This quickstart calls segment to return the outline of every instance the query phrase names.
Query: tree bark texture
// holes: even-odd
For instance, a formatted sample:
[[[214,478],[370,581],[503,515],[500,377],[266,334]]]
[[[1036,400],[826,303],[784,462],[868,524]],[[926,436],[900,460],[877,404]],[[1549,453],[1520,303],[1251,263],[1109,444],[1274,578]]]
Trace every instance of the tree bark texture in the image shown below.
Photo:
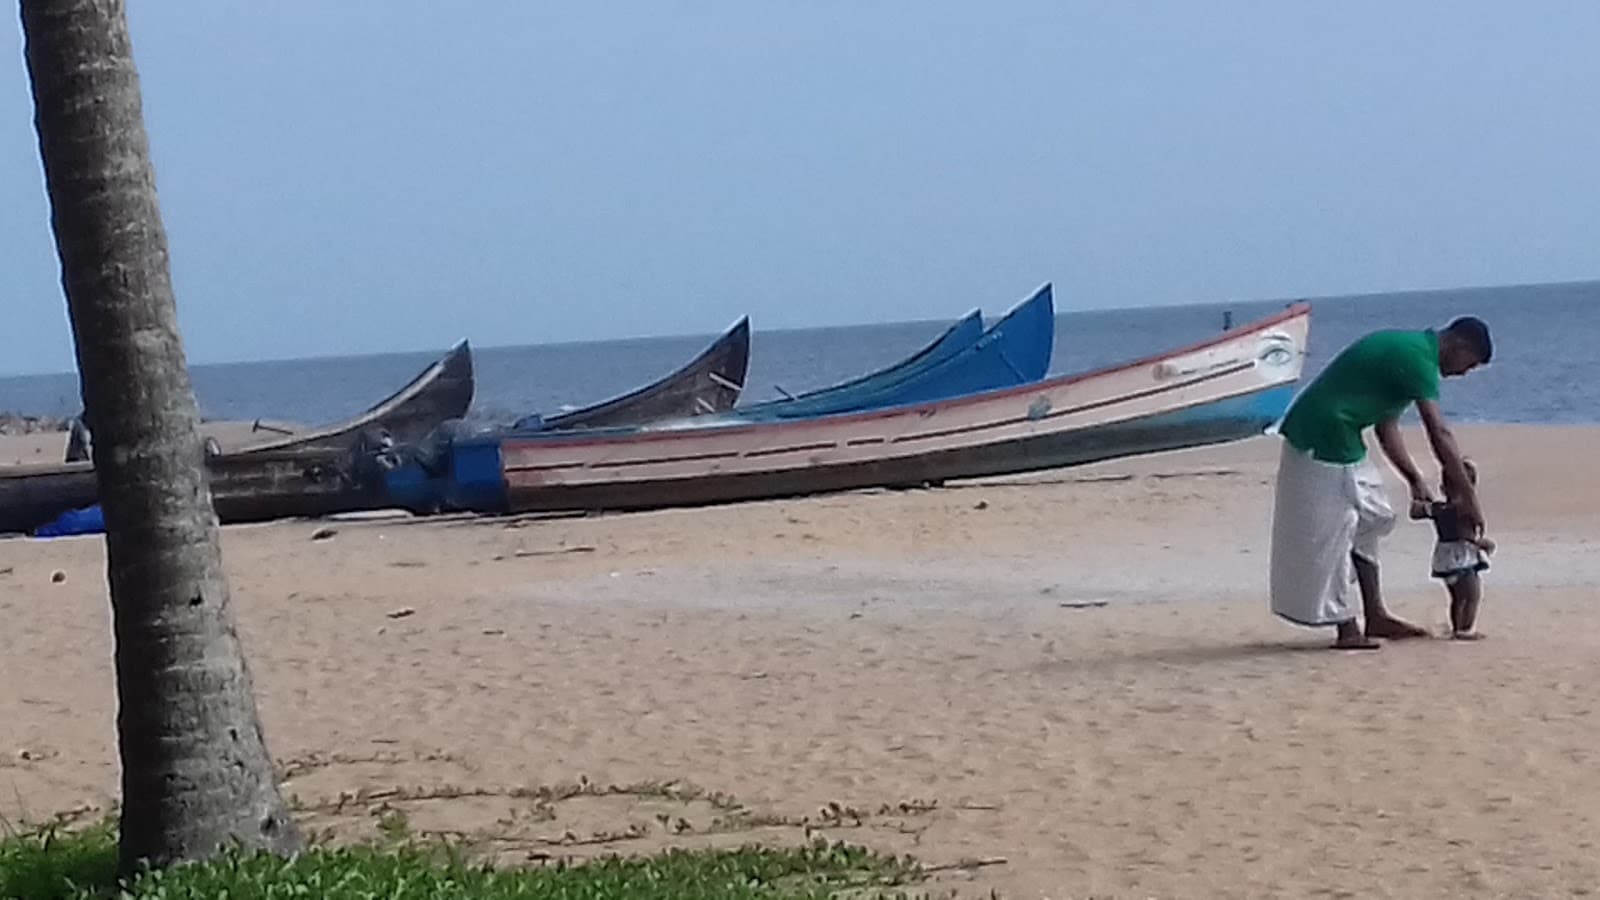
[[[119,749],[122,773],[121,858],[126,871],[142,861],[156,866],[210,855],[227,842],[283,853],[297,849],[301,841],[278,790],[256,711],[252,683],[232,620],[216,519],[206,481],[198,413],[178,331],[166,238],[160,215],[124,5],[120,0],[20,0],[26,55],[54,232],[77,353],[84,409],[95,425],[92,452],[106,524],[108,575],[114,623]]]

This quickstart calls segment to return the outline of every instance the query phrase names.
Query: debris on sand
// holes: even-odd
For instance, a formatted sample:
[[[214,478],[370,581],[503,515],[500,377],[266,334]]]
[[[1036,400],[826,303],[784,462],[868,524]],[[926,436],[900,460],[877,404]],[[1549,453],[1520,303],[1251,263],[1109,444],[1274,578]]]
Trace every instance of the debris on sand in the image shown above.
[[[24,415],[8,412],[0,413],[0,436],[18,436],[35,434],[64,432],[69,430],[71,420],[66,418]]]

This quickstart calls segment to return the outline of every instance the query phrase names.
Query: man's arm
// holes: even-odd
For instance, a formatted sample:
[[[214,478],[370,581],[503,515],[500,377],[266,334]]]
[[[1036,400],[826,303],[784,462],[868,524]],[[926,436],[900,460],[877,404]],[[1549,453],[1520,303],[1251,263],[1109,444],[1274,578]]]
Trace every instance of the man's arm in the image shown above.
[[[1461,500],[1458,511],[1466,524],[1480,527],[1485,523],[1475,489],[1468,474],[1456,440],[1436,400],[1419,400],[1416,405],[1426,433],[1447,480],[1458,487]]]
[[[1380,422],[1375,428],[1381,449],[1408,486],[1411,499],[1410,508],[1410,518],[1417,520],[1431,518],[1431,506],[1434,499],[1433,494],[1411,457],[1405,444],[1397,417]]]
[[[1382,451],[1406,483],[1411,492],[1414,502],[1419,502],[1428,496],[1428,489],[1421,473],[1409,453],[1400,430],[1399,419],[1395,417],[1379,422],[1375,430]]]

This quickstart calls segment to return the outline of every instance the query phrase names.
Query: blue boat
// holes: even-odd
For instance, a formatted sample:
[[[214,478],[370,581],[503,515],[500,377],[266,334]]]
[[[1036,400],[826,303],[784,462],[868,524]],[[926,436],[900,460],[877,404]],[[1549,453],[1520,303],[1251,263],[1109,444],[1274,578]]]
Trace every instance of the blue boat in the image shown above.
[[[1037,382],[1047,374],[1052,356],[1055,325],[1052,286],[1046,283],[979,335],[966,338],[979,322],[976,310],[955,324],[944,336],[900,364],[853,381],[790,399],[737,408],[725,413],[695,418],[693,422],[657,423],[664,427],[708,426],[801,419],[924,403]]]
[[[744,419],[786,418],[798,415],[823,415],[833,412],[860,408],[862,402],[898,386],[915,383],[940,364],[977,344],[984,334],[981,312],[975,308],[953,324],[933,341],[912,355],[892,365],[848,381],[782,399],[735,407],[728,415]]]

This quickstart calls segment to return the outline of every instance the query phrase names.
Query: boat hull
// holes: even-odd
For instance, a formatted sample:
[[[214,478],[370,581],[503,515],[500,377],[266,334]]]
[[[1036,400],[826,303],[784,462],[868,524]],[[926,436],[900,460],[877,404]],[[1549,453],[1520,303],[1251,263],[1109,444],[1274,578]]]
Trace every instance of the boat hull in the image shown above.
[[[591,406],[548,417],[533,415],[517,421],[512,429],[522,431],[562,431],[636,425],[662,419],[698,416],[723,412],[734,407],[743,388],[748,368],[750,331],[748,318],[742,318],[699,355],[678,370],[652,383],[625,394]]]
[[[1280,388],[1195,409],[1165,413],[1082,431],[1041,435],[1001,444],[942,451],[900,459],[877,459],[822,467],[579,485],[549,485],[514,476],[504,492],[504,504],[489,504],[489,512],[627,511],[785,498],[873,488],[916,488],[957,480],[1017,474],[1241,440],[1259,435],[1286,410],[1293,388]]]
[[[273,451],[212,457],[205,463],[214,508],[221,523],[237,523],[322,515],[373,508],[383,501],[377,452],[358,449],[342,454],[311,454],[295,451]],[[66,463],[57,465],[21,467],[0,473],[0,533],[30,533],[68,512],[94,506],[99,500],[95,471],[88,463]]]
[[[1053,353],[1055,322],[1052,286],[1046,283],[964,347],[940,354],[925,350],[899,366],[863,381],[807,397],[737,409],[718,419],[749,422],[789,420],[923,403],[1036,382],[1047,374]]]
[[[475,386],[470,344],[463,340],[394,394],[357,416],[344,422],[209,456],[207,462],[215,507],[222,522],[240,522],[299,516],[314,516],[368,507],[382,492],[370,462],[380,450],[421,440],[446,422],[460,419],[469,410]],[[0,468],[0,533],[29,533],[72,510],[83,509],[98,503],[98,489],[92,462],[80,460],[51,465]],[[363,481],[355,484],[358,471]]]
[[[980,311],[973,310],[953,324],[943,333],[925,347],[898,363],[849,381],[782,399],[735,407],[725,418],[751,421],[799,415],[820,415],[860,408],[864,400],[895,386],[918,378],[927,371],[976,344],[985,332]]]
[[[558,436],[512,436],[466,440],[452,448],[438,484],[444,507],[505,512],[626,509],[693,505],[875,487],[895,487],[1057,468],[1119,457],[1243,439],[1262,433],[1286,410],[1303,363],[1310,309],[1300,308],[1196,346],[1112,369],[938,403],[857,414],[728,428]]]
[[[349,452],[362,444],[381,440],[396,444],[407,444],[422,440],[444,422],[464,417],[470,408],[475,390],[475,378],[469,342],[462,340],[397,392],[350,420],[273,440],[240,447],[227,455],[260,454],[340,454]]]

